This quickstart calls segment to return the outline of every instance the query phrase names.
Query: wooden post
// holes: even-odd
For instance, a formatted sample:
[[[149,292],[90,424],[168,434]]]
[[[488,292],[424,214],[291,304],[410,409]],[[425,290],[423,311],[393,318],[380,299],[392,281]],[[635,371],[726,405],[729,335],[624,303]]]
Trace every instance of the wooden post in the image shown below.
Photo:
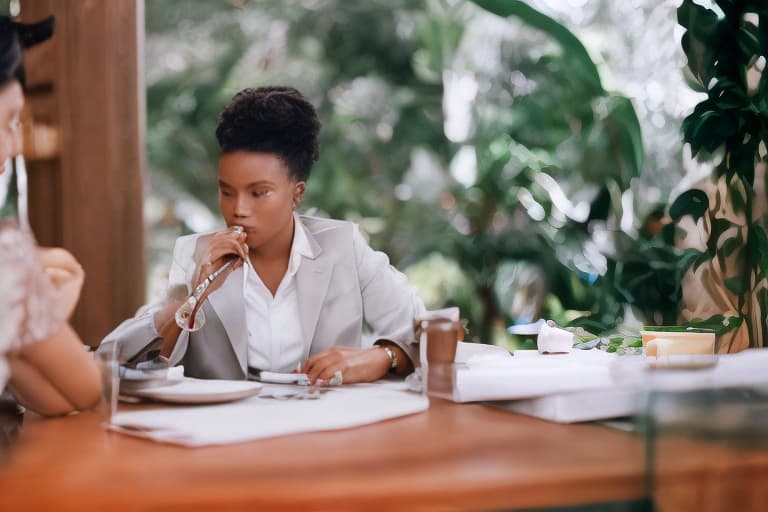
[[[26,53],[28,84],[27,99],[32,120],[31,128],[26,129],[28,142],[26,150],[30,180],[30,214],[32,226],[41,245],[57,245],[67,248],[79,259],[86,271],[86,282],[72,323],[88,345],[95,345],[122,320],[132,315],[144,299],[143,195],[145,112],[145,90],[143,72],[144,13],[142,0],[89,1],[21,0],[20,20],[36,21],[50,14],[56,15],[56,30],[53,39]]]

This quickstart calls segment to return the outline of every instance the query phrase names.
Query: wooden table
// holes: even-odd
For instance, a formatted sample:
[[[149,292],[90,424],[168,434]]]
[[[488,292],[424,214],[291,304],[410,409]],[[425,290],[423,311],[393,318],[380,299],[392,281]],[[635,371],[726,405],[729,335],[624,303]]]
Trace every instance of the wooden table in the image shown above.
[[[698,512],[762,512],[768,510],[768,449],[763,441],[760,445],[739,444],[737,439],[723,440],[697,438],[689,436],[664,435],[657,441],[653,475],[653,494],[657,512],[693,511]]]
[[[349,430],[302,434],[219,447],[187,448],[161,444],[99,429],[99,418],[94,412],[56,420],[27,417],[7,463],[0,471],[0,510],[93,510],[116,511],[153,510],[361,510],[465,510],[540,507],[639,499],[645,496],[643,438],[596,425],[560,425],[480,405],[452,403],[434,399],[428,412]]]

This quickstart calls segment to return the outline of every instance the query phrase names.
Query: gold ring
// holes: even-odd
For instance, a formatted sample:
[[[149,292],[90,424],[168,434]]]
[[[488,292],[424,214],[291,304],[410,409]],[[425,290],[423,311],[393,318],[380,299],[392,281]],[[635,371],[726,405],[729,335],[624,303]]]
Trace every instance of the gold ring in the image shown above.
[[[342,372],[341,370],[336,370],[333,375],[331,379],[329,379],[328,384],[330,386],[338,386],[342,385],[343,381],[343,377]]]

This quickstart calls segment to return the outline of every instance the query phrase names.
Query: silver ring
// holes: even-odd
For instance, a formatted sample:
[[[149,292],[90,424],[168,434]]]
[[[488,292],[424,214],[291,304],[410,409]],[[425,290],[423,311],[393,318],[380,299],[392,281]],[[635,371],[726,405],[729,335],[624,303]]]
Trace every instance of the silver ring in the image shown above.
[[[236,226],[232,226],[231,229],[234,233],[238,234],[242,234],[244,232],[244,228],[242,226],[234,225]]]
[[[342,385],[343,381],[343,377],[342,372],[341,370],[336,370],[333,375],[331,379],[328,381],[328,385],[331,386],[338,386]]]

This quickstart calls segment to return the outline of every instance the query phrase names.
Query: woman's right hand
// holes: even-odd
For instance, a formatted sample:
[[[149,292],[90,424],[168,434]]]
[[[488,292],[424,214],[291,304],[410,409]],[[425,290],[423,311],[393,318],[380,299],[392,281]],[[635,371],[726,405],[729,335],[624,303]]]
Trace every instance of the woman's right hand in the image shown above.
[[[224,231],[220,231],[210,235],[206,249],[203,251],[198,264],[197,278],[195,284],[196,285],[203,281],[206,277],[220,268],[228,261],[232,259],[239,259],[229,268],[233,270],[248,258],[248,247],[246,243],[247,236],[244,232],[240,232],[229,229]],[[219,282],[223,282],[223,279],[218,279],[209,288],[208,292],[213,291],[213,287]]]

